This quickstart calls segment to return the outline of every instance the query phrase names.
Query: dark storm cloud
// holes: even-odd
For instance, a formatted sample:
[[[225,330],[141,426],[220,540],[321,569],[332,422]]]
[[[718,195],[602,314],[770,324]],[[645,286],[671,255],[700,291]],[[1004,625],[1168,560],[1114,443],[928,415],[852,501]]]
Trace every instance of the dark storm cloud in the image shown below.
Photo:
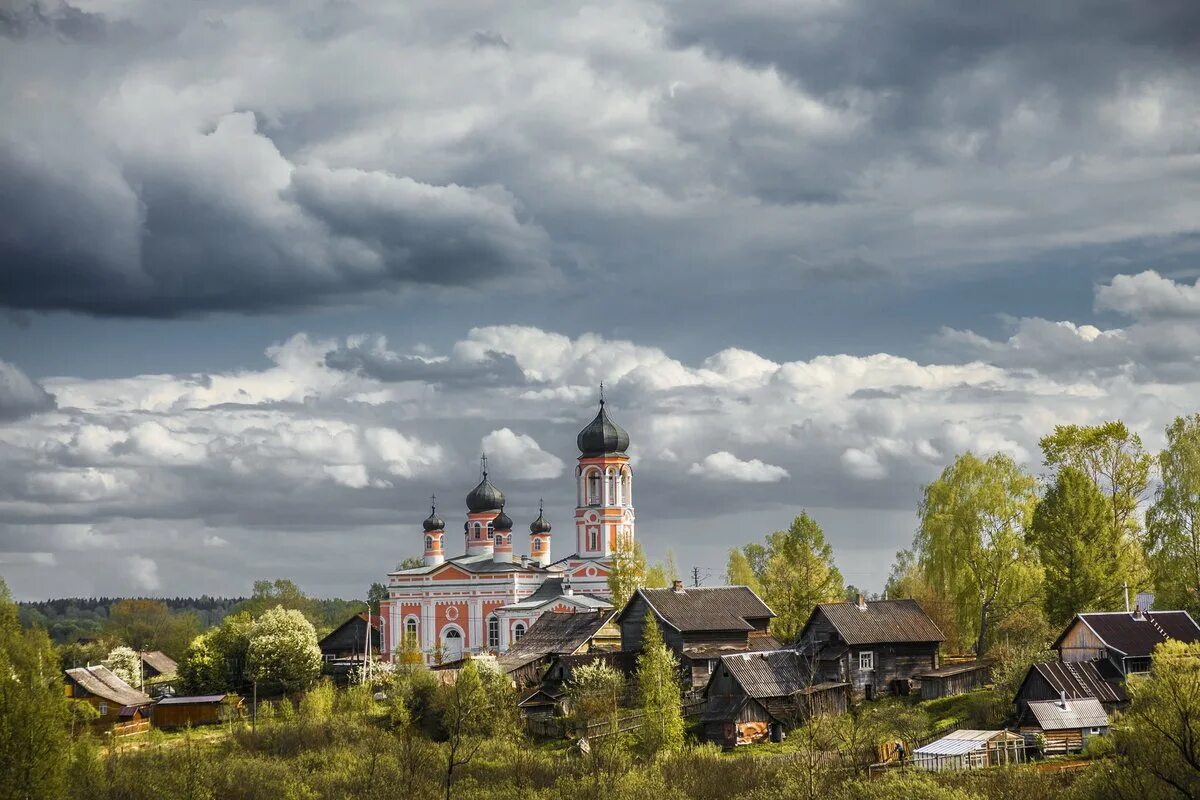
[[[512,355],[487,351],[482,359],[475,361],[466,361],[450,358],[430,359],[412,355],[398,354],[381,347],[365,347],[360,344],[345,344],[328,353],[325,358],[326,365],[335,369],[355,372],[379,381],[390,382],[416,381],[441,386],[449,385],[462,388],[477,387],[512,387],[524,385],[527,381],[523,372]]]

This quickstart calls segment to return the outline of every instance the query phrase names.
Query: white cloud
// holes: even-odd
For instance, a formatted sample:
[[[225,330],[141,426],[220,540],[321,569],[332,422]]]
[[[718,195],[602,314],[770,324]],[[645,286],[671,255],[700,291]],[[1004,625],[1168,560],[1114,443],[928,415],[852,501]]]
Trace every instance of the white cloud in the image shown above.
[[[1097,309],[1113,310],[1135,318],[1177,317],[1192,318],[1200,317],[1200,277],[1191,285],[1174,281],[1151,269],[1134,275],[1116,274],[1108,284],[1097,286],[1095,302]]]
[[[849,475],[857,478],[869,480],[878,480],[887,477],[887,469],[880,461],[877,453],[870,449],[848,448],[841,455],[840,460]]]
[[[700,476],[709,480],[729,480],[745,483],[772,483],[780,481],[789,476],[788,471],[781,467],[769,464],[755,458],[743,460],[726,451],[720,451],[708,455],[701,462],[692,464],[688,471],[692,475]]]
[[[491,468],[495,479],[500,481],[509,476],[519,479],[553,479],[562,475],[564,467],[562,460],[552,454],[545,452],[531,436],[514,432],[507,427],[492,431],[483,438],[480,444],[482,451],[488,455]]]
[[[158,565],[154,560],[143,556],[134,555],[128,557],[126,562],[127,570],[127,576],[133,589],[139,591],[153,592],[159,589],[161,584],[158,572]]]

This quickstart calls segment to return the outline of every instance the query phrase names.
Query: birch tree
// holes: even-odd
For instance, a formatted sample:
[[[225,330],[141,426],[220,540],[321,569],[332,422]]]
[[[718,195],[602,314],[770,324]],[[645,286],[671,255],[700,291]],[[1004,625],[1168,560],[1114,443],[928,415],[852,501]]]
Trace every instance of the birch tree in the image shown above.
[[[1162,483],[1147,514],[1147,548],[1157,594],[1163,607],[1200,609],[1200,455],[1200,414],[1188,417],[1178,417],[1167,429],[1167,447],[1159,454],[1158,461]]]

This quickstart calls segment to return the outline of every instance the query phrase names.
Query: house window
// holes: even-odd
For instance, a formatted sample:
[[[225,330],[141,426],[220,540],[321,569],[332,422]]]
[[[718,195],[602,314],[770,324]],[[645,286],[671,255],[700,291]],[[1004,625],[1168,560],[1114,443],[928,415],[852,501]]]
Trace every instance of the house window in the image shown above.
[[[875,666],[874,651],[864,651],[859,653],[859,671],[869,671],[874,670]]]
[[[1098,735],[1101,733],[1101,729],[1098,727],[1092,727],[1089,731],[1089,735]]]
[[[107,703],[101,702],[98,707],[98,711],[100,716],[104,716],[108,714],[108,707]]]
[[[487,537],[490,541],[494,539],[494,524],[489,521],[487,528]]]
[[[520,641],[526,631],[526,626],[522,623],[519,622],[514,625],[513,632],[513,636],[514,642]]]
[[[489,648],[497,649],[500,645],[500,625],[499,620],[493,616],[488,618],[487,625],[487,639]]]

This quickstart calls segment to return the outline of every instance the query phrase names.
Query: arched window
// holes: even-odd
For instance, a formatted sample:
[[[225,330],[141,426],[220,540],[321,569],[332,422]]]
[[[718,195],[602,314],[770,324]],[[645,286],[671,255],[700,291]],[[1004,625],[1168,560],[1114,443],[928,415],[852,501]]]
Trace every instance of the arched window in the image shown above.
[[[590,528],[588,532],[588,549],[593,551],[598,549],[599,545],[599,530],[596,528]]]
[[[513,638],[514,642],[520,641],[526,632],[526,628],[524,624],[518,621],[513,628]]]
[[[534,539],[533,542],[532,548],[534,552],[539,552],[541,549],[541,544],[542,544],[540,539]]]
[[[592,470],[587,477],[587,500],[588,504],[593,506],[600,505],[601,501],[600,499],[601,489],[600,476],[598,472]]]
[[[499,620],[494,616],[490,616],[487,621],[487,637],[488,647],[494,649],[498,649],[500,645],[500,625]]]
[[[414,645],[418,644],[418,623],[416,619],[410,617],[405,624],[405,634],[407,639]]]
[[[621,479],[622,493],[622,503],[627,506],[632,506],[631,493],[631,475],[628,471],[622,473]]]
[[[425,536],[425,550],[431,550],[433,546],[433,540],[431,536]]]
[[[495,531],[493,522],[489,522],[487,526],[487,538],[490,540],[494,540],[494,535]]]
[[[474,540],[480,540],[482,535],[482,527],[480,523],[476,522],[474,525]]]
[[[615,488],[615,475],[610,471],[606,476],[606,492],[605,505],[611,505],[615,503],[615,497],[616,493]]]

